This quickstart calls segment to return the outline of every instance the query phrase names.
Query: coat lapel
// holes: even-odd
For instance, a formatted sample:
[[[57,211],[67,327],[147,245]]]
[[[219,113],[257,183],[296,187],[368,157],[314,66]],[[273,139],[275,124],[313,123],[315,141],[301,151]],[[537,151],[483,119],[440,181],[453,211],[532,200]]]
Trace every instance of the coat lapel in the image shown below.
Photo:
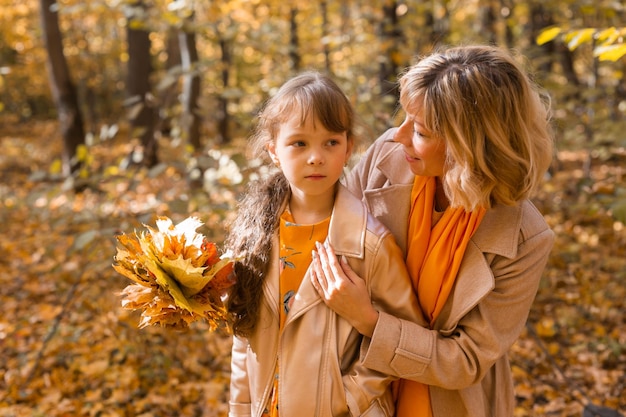
[[[329,226],[328,240],[338,256],[343,255],[360,259],[364,259],[365,237],[367,218],[367,212],[362,203],[347,190],[343,185],[339,185]],[[286,324],[296,319],[314,306],[322,302],[320,297],[310,281],[310,267],[306,273],[300,286],[294,298],[294,302],[288,315]]]
[[[294,301],[286,319],[285,326],[288,325],[313,307],[322,302],[322,300],[311,283],[309,270],[308,269],[297,292],[294,297]]]
[[[491,291],[495,288],[495,278],[492,270],[487,260],[486,254],[493,254],[509,258],[516,257],[522,211],[521,206],[499,206],[488,210],[481,224],[468,245],[453,288],[443,309],[434,324],[434,328],[443,331],[452,331],[460,320],[464,316],[472,309]],[[510,230],[510,233],[502,233],[502,230]]]
[[[408,218],[410,210],[410,197],[414,179],[414,175],[411,171],[404,157],[400,143],[390,145],[385,153],[381,153],[376,163],[376,170],[386,179],[382,188],[369,189],[363,191],[364,200],[368,211],[390,229],[402,251],[406,256],[407,242]]]

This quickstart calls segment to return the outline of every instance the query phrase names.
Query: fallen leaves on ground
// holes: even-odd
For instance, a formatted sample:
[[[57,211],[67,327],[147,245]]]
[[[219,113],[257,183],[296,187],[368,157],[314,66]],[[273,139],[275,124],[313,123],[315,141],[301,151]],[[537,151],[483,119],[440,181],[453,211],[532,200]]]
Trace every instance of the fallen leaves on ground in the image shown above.
[[[50,155],[59,155],[60,142],[54,122],[33,122],[26,125],[13,124],[2,133],[3,152],[0,158],[0,297],[3,313],[0,318],[0,417],[42,416],[53,417],[78,416],[207,417],[227,415],[230,349],[230,335],[210,332],[207,324],[198,321],[182,332],[157,327],[137,328],[140,313],[122,309],[118,293],[129,281],[115,272],[111,266],[116,247],[115,235],[153,224],[158,215],[170,216],[176,223],[193,214],[205,223],[201,232],[217,243],[223,238],[223,225],[236,194],[217,189],[213,192],[191,191],[183,164],[165,140],[162,145],[165,163],[155,170],[138,169],[126,172],[106,167],[118,165],[129,149],[122,137],[92,147],[94,165],[89,168],[99,176],[79,193],[46,173],[51,165]],[[626,408],[626,308],[626,229],[610,213],[611,201],[623,185],[626,156],[621,152],[613,160],[593,162],[592,178],[584,178],[581,168],[585,153],[561,153],[562,164],[535,200],[558,237],[529,320],[530,331],[524,332],[511,351],[517,401],[516,416],[581,416],[586,401],[625,412]]]

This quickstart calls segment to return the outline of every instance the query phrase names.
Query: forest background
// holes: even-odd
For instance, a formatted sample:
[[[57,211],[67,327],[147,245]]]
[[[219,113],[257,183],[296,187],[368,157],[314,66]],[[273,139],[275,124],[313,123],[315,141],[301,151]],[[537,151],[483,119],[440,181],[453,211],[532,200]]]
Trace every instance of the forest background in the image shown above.
[[[130,282],[112,269],[117,233],[132,233],[164,214],[177,222],[193,214],[206,223],[200,232],[221,243],[236,202],[248,181],[263,173],[263,167],[245,157],[245,140],[261,103],[290,76],[309,68],[330,73],[348,93],[364,123],[362,149],[397,120],[396,75],[419,56],[443,44],[494,43],[520,52],[528,69],[552,99],[557,148],[551,173],[534,201],[558,236],[525,331],[511,351],[517,403],[516,416],[579,416],[590,402],[621,413],[626,412],[626,229],[626,132],[626,8],[622,2],[603,0],[594,1],[442,0],[420,1],[363,0],[290,2],[267,0],[198,1],[134,0],[0,0],[0,305],[0,416],[226,416],[227,410],[230,346],[229,335],[209,332],[205,324],[198,322],[182,333],[160,328],[138,329],[139,313],[122,310],[118,293]]]

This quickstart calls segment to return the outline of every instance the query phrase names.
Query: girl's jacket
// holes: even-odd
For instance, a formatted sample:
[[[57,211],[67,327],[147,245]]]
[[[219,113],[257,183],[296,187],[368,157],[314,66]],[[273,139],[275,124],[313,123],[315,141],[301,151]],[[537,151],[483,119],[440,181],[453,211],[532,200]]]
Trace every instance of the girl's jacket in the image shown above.
[[[279,411],[281,417],[370,416],[392,416],[394,411],[390,384],[395,378],[365,367],[358,359],[362,337],[351,325],[327,307],[312,285],[307,271],[285,323],[283,331],[279,333],[279,269],[278,236],[275,236],[269,271],[264,284],[260,316],[254,333],[249,338],[233,337],[229,416],[261,416],[272,388],[276,364],[278,360],[280,374]],[[329,227],[328,241],[338,255],[345,255],[351,267],[365,280],[377,309],[413,320],[419,313],[402,254],[393,237],[381,223],[368,214],[362,202],[340,185]]]
[[[370,368],[388,374],[429,384],[433,417],[512,417],[515,400],[507,352],[523,330],[554,240],[554,235],[539,212],[530,201],[522,201],[516,206],[496,206],[488,211],[467,247],[454,287],[432,330],[420,320],[413,322],[396,318],[391,314],[381,313],[373,336],[364,340],[362,352],[363,363]],[[370,212],[391,230],[401,248],[405,251],[411,190],[414,177],[407,165],[401,145],[392,141],[395,129],[390,129],[373,144],[347,178],[347,187],[365,202]]]

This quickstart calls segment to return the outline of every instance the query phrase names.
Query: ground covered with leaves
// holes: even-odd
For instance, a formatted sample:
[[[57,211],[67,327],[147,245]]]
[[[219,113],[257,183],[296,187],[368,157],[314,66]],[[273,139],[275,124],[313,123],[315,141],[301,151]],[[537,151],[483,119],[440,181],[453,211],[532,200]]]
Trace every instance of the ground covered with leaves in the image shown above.
[[[241,184],[218,175],[212,185],[197,188],[189,181],[190,159],[179,152],[180,146],[161,140],[163,163],[151,170],[126,166],[124,159],[131,149],[122,134],[89,147],[86,157],[86,170],[77,182],[62,180],[54,160],[60,153],[60,140],[55,122],[20,123],[2,119],[0,166],[0,299],[0,417],[56,416],[225,416],[227,412],[230,348],[229,335],[209,332],[206,325],[196,322],[185,332],[153,327],[138,329],[139,313],[121,309],[119,293],[129,282],[112,269],[117,233],[141,229],[143,224],[154,224],[157,214],[171,217],[175,222],[194,214],[204,221],[202,233],[219,243]],[[624,300],[626,296],[626,229],[613,213],[625,198],[623,184],[626,173],[626,152],[615,149],[610,158],[593,158],[589,175],[583,168],[587,153],[561,150],[557,167],[535,201],[558,236],[526,330],[511,352],[518,404],[516,416],[582,416],[583,405],[589,402],[626,413],[626,324]],[[226,154],[213,154],[211,161],[221,170]]]

